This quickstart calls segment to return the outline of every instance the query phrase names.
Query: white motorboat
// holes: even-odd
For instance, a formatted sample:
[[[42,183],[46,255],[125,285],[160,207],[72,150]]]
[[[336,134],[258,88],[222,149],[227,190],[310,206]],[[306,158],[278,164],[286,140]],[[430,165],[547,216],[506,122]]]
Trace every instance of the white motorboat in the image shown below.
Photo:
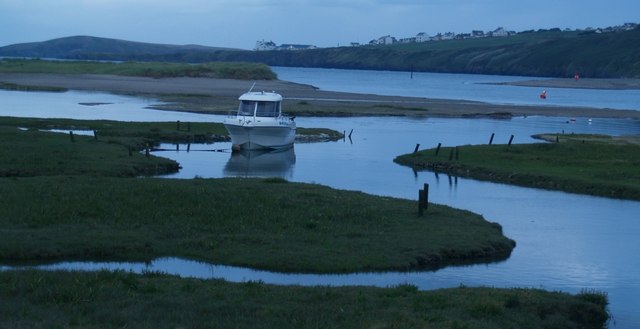
[[[292,117],[283,116],[282,111],[282,96],[274,92],[250,92],[244,94],[239,97],[240,104],[235,115],[225,119],[224,124],[230,135],[233,149],[253,150],[262,149],[284,149],[292,146],[295,139],[296,125]]]

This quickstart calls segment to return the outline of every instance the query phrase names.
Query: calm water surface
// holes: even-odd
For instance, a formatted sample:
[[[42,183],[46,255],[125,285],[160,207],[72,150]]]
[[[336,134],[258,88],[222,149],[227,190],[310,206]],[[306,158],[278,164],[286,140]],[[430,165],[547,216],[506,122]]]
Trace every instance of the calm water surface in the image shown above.
[[[523,87],[491,84],[537,79],[544,80],[544,78],[463,74],[427,73],[414,73],[412,79],[409,72],[304,68],[274,67],[273,69],[278,75],[279,79],[313,85],[323,90],[362,93],[396,96],[402,96],[479,101],[500,104],[561,106],[578,106],[602,108],[640,110],[640,90],[597,90],[553,88]],[[549,97],[545,100],[540,100],[539,95],[543,89],[547,91]]]
[[[53,268],[122,268],[138,271],[146,269],[159,270],[186,276],[221,277],[231,281],[258,280],[278,284],[332,285],[361,284],[384,286],[406,283],[414,284],[423,289],[460,286],[535,287],[579,293],[583,288],[608,292],[617,329],[640,327],[640,259],[637,254],[640,231],[640,202],[617,200],[517,187],[439,175],[429,172],[416,172],[391,162],[396,155],[412,152],[417,143],[423,148],[435,147],[439,143],[446,145],[483,144],[495,133],[494,143],[506,143],[512,134],[516,143],[534,142],[529,135],[543,132],[627,134],[640,133],[640,122],[632,120],[595,119],[591,122],[579,117],[575,123],[567,123],[567,118],[530,117],[507,120],[476,119],[365,118],[297,118],[300,127],[324,127],[353,133],[351,140],[316,144],[298,144],[287,152],[259,154],[230,154],[230,144],[191,145],[188,153],[186,145],[162,145],[166,150],[155,154],[176,159],[184,168],[171,178],[243,176],[280,176],[292,181],[318,183],[342,189],[360,190],[373,194],[416,199],[418,190],[425,183],[430,183],[430,201],[473,211],[503,225],[505,235],[517,241],[517,246],[509,259],[500,263],[448,268],[434,272],[386,273],[362,273],[350,275],[289,275],[207,264],[170,258],[157,260],[150,264],[130,264],[70,263],[56,264]],[[0,91],[0,115],[35,117],[61,117],[131,121],[221,121],[222,117],[148,110],[144,109],[156,100],[92,93],[27,93]],[[98,102],[111,103],[97,106],[83,106],[79,102]]]

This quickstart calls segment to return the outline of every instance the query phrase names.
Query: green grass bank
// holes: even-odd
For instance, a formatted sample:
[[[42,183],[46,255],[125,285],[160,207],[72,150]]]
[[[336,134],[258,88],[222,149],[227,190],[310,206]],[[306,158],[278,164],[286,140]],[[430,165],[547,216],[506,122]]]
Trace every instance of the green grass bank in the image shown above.
[[[257,63],[233,62],[213,62],[197,64],[158,62],[111,62],[89,61],[51,61],[35,59],[30,60],[22,59],[2,59],[0,63],[0,73],[44,73],[67,74],[101,74],[148,77],[155,78],[178,77],[199,77],[248,80],[272,80],[277,78],[276,74],[265,64]],[[3,86],[7,88],[12,86]]]
[[[603,294],[584,292],[576,295],[532,289],[457,288],[425,292],[407,285],[390,288],[349,287],[339,288],[324,287],[272,286],[259,282],[229,283],[218,280],[203,280],[179,278],[153,273],[138,275],[121,272],[97,272],[93,273],[30,271],[0,272],[0,327],[15,328],[83,328],[89,327],[112,328],[132,327],[137,328],[323,328],[472,328],[482,329],[503,328],[603,328],[609,316],[604,309],[608,300]]]
[[[448,173],[453,175],[531,187],[565,191],[569,192],[625,199],[640,200],[640,145],[636,136],[614,137],[598,135],[540,135],[551,143],[542,143],[510,145],[470,145],[454,147],[442,147],[436,155],[437,149],[422,150],[418,152],[397,157],[394,161],[418,169],[425,169]]]
[[[0,176],[28,176],[31,171],[33,175],[60,174],[92,174],[106,176],[122,175],[133,176],[144,174],[159,174],[178,171],[178,164],[170,160],[151,156],[146,159],[138,152],[155,146],[159,143],[208,143],[230,141],[228,134],[222,123],[204,122],[128,122],[100,120],[47,119],[29,118],[0,117],[0,135],[3,145],[7,145],[0,150]],[[298,128],[297,133],[299,140],[307,142],[324,141],[334,141],[344,137],[342,133],[324,128]],[[67,134],[49,133],[40,130],[76,130],[93,131],[93,136],[71,136]],[[121,170],[125,166],[129,166],[129,170]],[[96,162],[96,158],[104,161]]]

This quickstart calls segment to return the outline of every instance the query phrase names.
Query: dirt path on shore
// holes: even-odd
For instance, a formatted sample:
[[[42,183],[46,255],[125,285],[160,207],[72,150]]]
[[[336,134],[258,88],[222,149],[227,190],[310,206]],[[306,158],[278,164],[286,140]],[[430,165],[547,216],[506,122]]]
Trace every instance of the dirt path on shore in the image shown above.
[[[459,100],[446,100],[334,92],[318,90],[312,86],[277,80],[270,81],[257,81],[254,90],[273,90],[282,94],[296,115],[414,115],[452,117],[494,116],[498,117],[539,115],[550,116],[616,118],[631,118],[640,119],[640,111],[628,110],[617,110],[575,107],[505,105]],[[164,100],[180,97],[181,105],[162,107],[168,109],[198,112],[214,112],[201,103],[206,102],[220,102],[230,106],[236,102],[238,96],[249,89],[253,81],[227,79],[189,78],[185,77],[156,79],[152,78],[105,75],[29,74],[16,74],[0,73],[0,82],[12,83],[27,86],[46,86],[61,87],[74,90],[99,91],[135,95],[154,95]]]

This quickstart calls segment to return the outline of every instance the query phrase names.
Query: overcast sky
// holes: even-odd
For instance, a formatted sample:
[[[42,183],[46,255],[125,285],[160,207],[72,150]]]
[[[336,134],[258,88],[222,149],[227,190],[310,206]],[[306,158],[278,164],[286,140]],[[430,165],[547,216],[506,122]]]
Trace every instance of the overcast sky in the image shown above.
[[[257,40],[271,40],[277,43],[313,44],[320,47],[347,45],[351,42],[366,43],[385,34],[398,38],[411,37],[422,31],[432,35],[441,32],[469,32],[473,30],[490,31],[500,26],[510,30],[519,31],[532,29],[604,27],[618,25],[628,22],[640,23],[640,0],[536,0],[267,0],[0,0],[0,46],[17,43],[41,41],[68,36],[85,35],[155,43],[186,44],[252,49]]]

